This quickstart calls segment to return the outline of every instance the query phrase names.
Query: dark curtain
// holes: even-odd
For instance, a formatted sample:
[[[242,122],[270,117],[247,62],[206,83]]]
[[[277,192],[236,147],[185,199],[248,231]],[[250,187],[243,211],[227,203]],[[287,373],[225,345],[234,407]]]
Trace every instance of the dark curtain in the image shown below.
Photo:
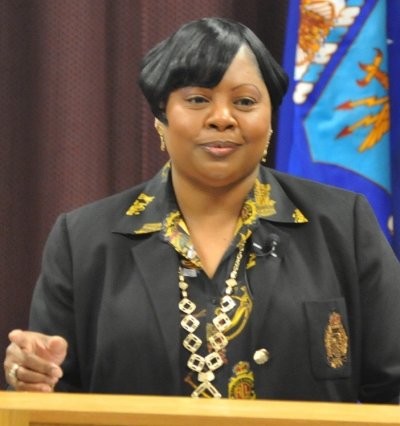
[[[162,0],[1,0],[0,5],[0,209],[0,343],[3,353],[7,343],[7,332],[13,328],[26,328],[30,298],[40,267],[41,253],[48,233],[57,215],[86,203],[124,189],[152,176],[167,159],[161,152],[150,112],[136,84],[140,59],[148,49],[186,21],[206,16],[221,16],[239,20],[254,30],[280,62],[283,48],[287,1],[265,0]]]

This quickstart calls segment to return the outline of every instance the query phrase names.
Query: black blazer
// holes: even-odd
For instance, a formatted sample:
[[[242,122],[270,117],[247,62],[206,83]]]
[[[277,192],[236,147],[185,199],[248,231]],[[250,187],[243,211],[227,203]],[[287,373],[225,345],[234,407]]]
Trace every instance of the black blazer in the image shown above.
[[[309,221],[302,225],[265,220],[257,237],[261,246],[266,245],[271,233],[279,235],[278,257],[260,256],[256,267],[249,270],[249,279],[253,287],[254,305],[251,318],[252,336],[249,359],[257,349],[268,348],[272,358],[264,365],[252,363],[251,367],[255,374],[255,390],[258,398],[337,401],[398,402],[400,383],[400,266],[379,227],[369,205],[363,196],[265,169],[267,179],[305,214]],[[63,335],[71,345],[64,366],[64,376],[57,389],[86,392],[175,395],[181,394],[180,360],[179,293],[177,285],[178,258],[173,248],[161,240],[158,232],[141,235],[132,235],[133,217],[126,217],[125,212],[147,184],[142,185],[60,216],[49,236],[44,253],[42,269],[33,297],[29,328],[46,333]],[[338,312],[348,336],[349,347],[343,367],[333,368],[327,361],[326,327],[331,312]]]

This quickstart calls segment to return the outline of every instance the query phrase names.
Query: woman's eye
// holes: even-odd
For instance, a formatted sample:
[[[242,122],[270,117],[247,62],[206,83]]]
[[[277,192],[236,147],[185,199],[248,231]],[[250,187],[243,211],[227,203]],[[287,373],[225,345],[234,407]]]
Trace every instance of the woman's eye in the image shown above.
[[[208,102],[206,98],[203,96],[195,95],[197,96],[192,96],[188,98],[187,97],[187,102],[188,102],[192,104],[200,104]]]
[[[235,103],[236,105],[246,107],[250,107],[256,104],[256,102],[254,99],[250,98],[241,98],[235,101]]]

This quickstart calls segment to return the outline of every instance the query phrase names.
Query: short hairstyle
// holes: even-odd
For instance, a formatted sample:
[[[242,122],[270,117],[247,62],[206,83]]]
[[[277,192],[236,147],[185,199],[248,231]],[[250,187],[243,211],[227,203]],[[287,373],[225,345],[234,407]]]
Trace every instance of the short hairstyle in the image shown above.
[[[269,93],[273,111],[278,108],[287,90],[288,84],[288,76],[258,37],[248,28],[241,23],[222,18],[204,18],[184,24],[175,33],[152,48],[142,60],[139,85],[150,106],[153,113],[160,121],[166,123],[165,107],[171,92],[182,87],[195,86],[212,88],[218,84],[241,46],[246,45],[254,54],[261,74]]]

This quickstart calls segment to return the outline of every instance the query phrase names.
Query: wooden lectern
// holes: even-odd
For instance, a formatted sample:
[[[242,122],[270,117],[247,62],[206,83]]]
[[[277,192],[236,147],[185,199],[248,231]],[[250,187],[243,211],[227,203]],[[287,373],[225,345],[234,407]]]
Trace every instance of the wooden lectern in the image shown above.
[[[337,426],[400,426],[400,406],[303,402],[231,400],[194,399],[181,397],[131,396],[123,395],[75,394],[55,393],[51,394],[14,392],[0,392],[0,426],[69,426],[73,425],[92,426],[102,425],[111,426],[136,425],[145,426],[262,426],[268,425],[281,426],[314,426],[318,425]]]

